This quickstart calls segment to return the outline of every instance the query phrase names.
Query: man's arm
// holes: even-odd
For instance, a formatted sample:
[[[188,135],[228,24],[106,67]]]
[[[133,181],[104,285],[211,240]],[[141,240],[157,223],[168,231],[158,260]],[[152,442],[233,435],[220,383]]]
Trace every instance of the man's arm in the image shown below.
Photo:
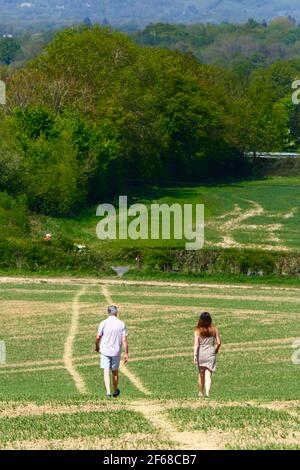
[[[103,321],[102,321],[99,326],[98,333],[96,337],[95,347],[95,351],[99,353],[100,349],[100,345],[101,339],[103,335],[104,327],[105,322]]]
[[[127,336],[124,336],[122,341],[124,350],[124,353],[123,360],[125,364],[128,362],[128,357],[129,353],[128,346],[128,340]]]
[[[101,336],[97,335],[95,345],[95,350],[98,354],[100,350],[100,346]]]

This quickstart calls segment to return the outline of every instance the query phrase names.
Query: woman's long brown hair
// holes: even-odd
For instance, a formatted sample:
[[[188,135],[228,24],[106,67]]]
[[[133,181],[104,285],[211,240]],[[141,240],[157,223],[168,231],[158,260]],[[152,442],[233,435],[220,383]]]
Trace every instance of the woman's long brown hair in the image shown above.
[[[196,329],[196,334],[197,332],[198,336],[204,337],[206,338],[211,337],[216,335],[216,328],[213,326],[212,321],[211,315],[207,312],[203,312],[200,316]]]

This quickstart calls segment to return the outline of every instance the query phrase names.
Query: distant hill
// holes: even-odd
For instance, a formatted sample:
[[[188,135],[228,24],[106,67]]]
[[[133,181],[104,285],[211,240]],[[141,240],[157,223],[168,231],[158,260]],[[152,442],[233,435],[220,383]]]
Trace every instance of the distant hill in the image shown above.
[[[268,21],[279,16],[291,16],[300,22],[300,0],[24,0],[0,0],[0,18],[1,28],[23,24],[42,24],[50,26],[52,24],[66,24],[81,21],[87,17],[97,23],[106,20],[112,24],[135,24],[141,27],[152,22],[190,23],[203,22],[245,22],[249,17],[260,21],[264,19]]]

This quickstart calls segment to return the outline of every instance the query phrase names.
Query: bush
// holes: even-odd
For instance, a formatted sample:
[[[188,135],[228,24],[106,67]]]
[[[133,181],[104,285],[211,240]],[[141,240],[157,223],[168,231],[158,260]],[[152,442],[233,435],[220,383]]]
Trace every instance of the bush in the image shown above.
[[[205,249],[198,251],[190,251],[174,249],[144,249],[139,252],[142,269],[157,272],[179,272],[189,274],[195,273],[202,274],[242,274],[250,276],[283,275],[281,276],[300,276],[300,254],[292,253],[282,253],[252,250],[226,249],[228,250],[216,249]],[[128,252],[126,257],[128,260]]]
[[[28,210],[26,200],[23,196],[13,198],[5,192],[0,192],[0,240],[9,237],[23,237],[28,234],[29,230],[29,223]]]
[[[111,266],[115,264],[133,265],[140,270],[153,273],[170,272],[178,272],[186,274],[204,274],[208,275],[225,274],[241,274],[251,276],[281,276],[300,277],[300,253],[279,253],[251,250],[227,249],[206,249],[198,251],[189,251],[177,249],[130,249],[126,248],[118,250],[110,249],[104,249],[98,252],[87,249],[80,251],[76,250],[74,243],[70,240],[62,238],[48,241],[42,240],[0,239],[0,270],[18,270],[30,272],[57,271],[74,273],[98,274],[111,272]]]
[[[5,270],[11,270],[15,269],[35,272],[40,271],[87,272],[95,273],[105,270],[104,260],[101,254],[96,254],[87,250],[83,253],[79,253],[75,251],[73,243],[67,240],[49,241],[42,240],[38,241],[14,239],[0,241],[0,269]]]

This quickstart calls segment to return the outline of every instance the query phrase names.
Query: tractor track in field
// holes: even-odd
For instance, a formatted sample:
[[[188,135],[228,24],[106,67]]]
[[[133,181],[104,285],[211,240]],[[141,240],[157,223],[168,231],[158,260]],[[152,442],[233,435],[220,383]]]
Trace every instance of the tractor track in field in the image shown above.
[[[264,402],[260,401],[250,400],[240,402],[238,401],[217,401],[212,399],[206,400],[200,399],[179,401],[177,400],[161,400],[141,399],[132,401],[120,400],[116,400],[112,402],[101,400],[100,403],[82,403],[66,405],[47,403],[39,405],[34,402],[30,402],[24,405],[20,405],[19,402],[14,402],[0,403],[0,419],[4,417],[34,416],[38,416],[46,414],[70,414],[94,412],[113,411],[129,410],[143,413],[147,413],[151,411],[156,410],[159,414],[169,410],[186,408],[190,409],[213,408],[242,407],[242,408],[255,407],[279,411],[283,410],[294,416],[296,409],[300,409],[300,400],[292,400]],[[152,407],[150,411],[144,408]],[[296,417],[300,417],[299,413],[296,413]]]
[[[7,368],[5,371],[0,371],[0,375],[15,374],[22,374],[34,372],[42,372],[54,370],[61,370],[65,369],[65,365],[61,365],[51,365],[39,367],[12,369]],[[151,392],[145,387],[139,379],[126,368],[124,369],[124,365],[121,365],[120,369],[124,376],[125,376],[134,384],[137,389],[145,395],[151,396]],[[156,355],[154,359],[161,359],[166,360],[171,359],[175,360],[178,358],[187,358],[191,357],[191,352],[181,352],[176,354],[166,354]],[[290,357],[282,357],[275,360],[271,359],[265,359],[264,364],[278,363],[289,364],[290,362]],[[88,367],[96,366],[97,362],[92,356],[89,357],[90,361],[83,362],[76,362],[76,366],[80,366],[81,368]],[[154,360],[153,356],[144,356],[142,357],[138,357],[131,359],[131,362],[150,362]],[[264,351],[263,349],[250,349],[246,351],[242,349],[231,351],[235,353],[251,352]],[[281,348],[275,348],[278,349],[283,349]]]
[[[83,285],[96,286],[109,285],[113,286],[116,285],[133,286],[174,287],[183,288],[188,287],[226,289],[239,289],[243,290],[246,289],[258,291],[262,290],[277,291],[289,291],[300,292],[300,288],[296,287],[285,287],[261,285],[262,286],[249,284],[244,285],[220,283],[182,282],[167,281],[127,280],[123,280],[111,278],[102,279],[90,278],[60,277],[36,277],[0,276],[0,284],[9,284],[13,283],[24,284],[40,284],[75,285]]]
[[[106,286],[105,284],[101,286],[101,290],[102,294],[104,297],[108,305],[108,306],[113,304],[113,301],[109,292],[108,289],[107,284]]]
[[[293,298],[279,297],[266,296],[246,295],[240,296],[236,295],[224,294],[225,295],[219,294],[197,293],[186,294],[184,293],[175,293],[171,292],[167,293],[160,293],[156,292],[157,297],[164,298],[170,298],[168,297],[177,298],[187,298],[200,299],[211,299],[234,300],[252,300],[264,302],[270,302],[274,303],[279,302],[300,303],[300,298]],[[125,292],[119,295],[127,297],[135,297],[137,293],[131,292]],[[154,293],[142,293],[143,297],[153,297]]]
[[[298,410],[300,406],[300,401],[278,401],[261,403],[256,401],[238,402],[220,402],[211,400],[207,401],[187,401],[181,402],[173,400],[164,401],[152,400],[139,400],[130,402],[117,402],[106,404],[80,403],[72,405],[59,405],[49,404],[39,405],[32,403],[23,406],[10,401],[5,408],[0,409],[0,418],[11,418],[67,414],[105,412],[114,411],[129,411],[142,414],[147,421],[151,423],[158,433],[156,437],[160,449],[171,448],[162,442],[172,443],[172,448],[183,450],[221,450],[225,448],[227,443],[233,441],[230,433],[219,430],[207,431],[179,431],[167,414],[168,410],[182,409],[182,407],[189,409],[239,407],[245,408],[252,407],[277,411],[284,411],[290,417],[299,420]],[[24,449],[43,448],[54,448],[83,449],[96,448],[91,440],[87,437],[78,439],[72,438],[48,441],[36,440],[13,441],[6,444],[4,448],[20,448]],[[99,448],[112,449],[113,442],[106,439],[96,439]],[[125,448],[129,448],[127,442],[135,440],[136,436],[125,435],[120,441],[121,448],[125,439]],[[149,435],[141,436],[143,448],[148,447],[152,440]],[[290,443],[298,443],[297,437],[292,433],[294,440]]]
[[[12,375],[29,373],[44,372],[56,370],[65,370],[65,366],[61,365],[52,365],[50,366],[40,367],[8,370],[0,372],[0,376],[3,375]],[[179,353],[175,356],[174,354],[166,355],[157,355],[156,358],[166,360],[171,359],[175,360],[177,358],[186,358],[190,357],[190,353]],[[275,360],[271,359],[266,359],[262,364],[278,364],[280,363],[288,365],[290,362],[290,358],[280,358]],[[94,358],[91,362],[81,363],[77,363],[76,365],[82,368],[87,367],[96,367],[97,363]],[[149,362],[153,361],[153,357],[144,357],[142,358],[136,358],[130,362]],[[145,395],[151,396],[151,392],[144,391],[143,383],[139,390]],[[121,365],[121,370],[124,376],[126,375],[123,370]],[[136,383],[142,384],[138,380]],[[128,379],[131,380],[131,377],[128,376]],[[243,352],[242,350],[236,352]]]
[[[207,222],[205,226],[213,228],[217,227],[220,232],[221,239],[223,240],[217,243],[207,242],[207,246],[212,246],[224,248],[236,247],[237,248],[250,248],[266,250],[281,251],[287,252],[292,251],[287,246],[282,244],[282,240],[279,236],[279,232],[283,227],[283,223],[253,224],[247,224],[247,220],[254,218],[263,216],[271,218],[275,217],[285,219],[289,219],[294,217],[297,211],[296,207],[289,212],[285,213],[278,212],[276,214],[265,210],[258,202],[252,200],[242,199],[250,205],[249,209],[243,209],[236,203],[233,210]],[[256,243],[238,243],[235,239],[235,232],[239,230],[243,232],[252,231],[254,232],[260,229],[266,232],[266,243],[262,244]],[[270,242],[274,242],[280,244],[278,245],[267,244]],[[221,220],[223,224],[219,224]]]
[[[217,298],[228,299],[232,300],[241,299],[241,296],[234,294],[229,294],[225,293],[224,295],[218,294],[211,294],[208,292],[201,292],[201,289],[199,292],[195,292],[181,293],[171,291],[167,292],[156,291],[154,292],[149,291],[147,292],[144,291],[142,294],[143,297],[151,297],[155,294],[159,297],[192,298]],[[45,289],[33,290],[18,288],[19,289],[10,288],[9,291],[11,293],[25,293],[32,294],[34,291],[34,294],[51,294],[55,295],[63,293],[74,294],[74,290],[59,290],[57,293],[55,290]],[[287,300],[286,297],[282,297],[279,295],[273,297],[262,294],[260,295],[252,295],[242,296],[243,299],[248,300],[256,300],[276,302],[277,301],[286,301],[293,302],[296,297],[295,296]],[[129,290],[125,290],[118,294],[118,296],[133,297],[137,296],[137,292]],[[107,291],[107,284],[102,286],[102,292]],[[44,301],[36,300],[29,300],[36,303],[38,302],[42,303]],[[26,303],[22,300],[15,300],[21,304]],[[294,301],[297,303],[297,300]]]
[[[286,350],[289,345],[292,346],[293,341],[297,340],[297,337],[291,337],[287,338],[278,338],[262,340],[257,340],[245,342],[223,344],[222,349],[224,353],[249,352],[258,352],[272,349],[277,350]],[[11,363],[1,366],[0,371],[0,375],[8,373],[19,373],[50,370],[53,369],[61,369],[65,368],[63,359],[48,359],[36,361],[27,361],[19,363]],[[181,351],[174,354],[174,347],[170,348],[150,349],[138,354],[134,351],[130,362],[150,361],[154,358],[169,359],[180,357],[188,357],[192,355],[190,347],[181,348]],[[96,361],[96,356],[92,354],[81,356],[74,356],[72,360],[75,366],[85,367],[93,365]],[[129,372],[127,367],[124,372],[124,366],[122,366],[122,371],[130,380],[135,379],[139,385],[138,389],[147,396],[149,392],[139,380]],[[285,359],[290,361],[290,356]]]
[[[124,376],[126,376],[140,392],[142,392],[144,395],[149,396],[152,394],[136,375],[129,370],[127,366],[123,363],[122,363],[120,367],[120,369]]]
[[[186,431],[182,432],[178,431],[174,424],[166,417],[166,410],[165,406],[142,401],[136,404],[131,405],[131,409],[142,414],[160,433],[164,438],[173,442],[179,450],[218,450],[223,447],[221,441],[219,433],[209,432]]]
[[[4,447],[0,447],[1,450],[75,450],[97,450],[95,451],[112,449],[125,450],[139,450],[137,449],[157,450],[169,448],[166,444],[153,437],[151,434],[141,434],[127,433],[120,438],[104,438],[96,438],[92,437],[86,438],[47,439],[38,439],[31,441],[18,441],[8,442]]]
[[[83,379],[77,370],[73,360],[73,350],[75,338],[78,331],[78,326],[80,311],[80,297],[86,293],[87,287],[83,287],[75,296],[73,300],[71,321],[69,333],[65,342],[64,349],[64,355],[63,359],[64,365],[66,369],[69,373],[72,378],[79,393],[83,394],[87,393],[87,388],[85,383]]]

